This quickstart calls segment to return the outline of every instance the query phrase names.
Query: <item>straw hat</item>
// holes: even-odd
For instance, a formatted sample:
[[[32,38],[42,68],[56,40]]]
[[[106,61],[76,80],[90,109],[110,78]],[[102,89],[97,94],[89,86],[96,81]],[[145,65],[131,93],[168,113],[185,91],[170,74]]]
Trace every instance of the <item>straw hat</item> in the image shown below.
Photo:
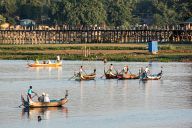
[[[43,91],[42,95],[45,96],[45,93]]]

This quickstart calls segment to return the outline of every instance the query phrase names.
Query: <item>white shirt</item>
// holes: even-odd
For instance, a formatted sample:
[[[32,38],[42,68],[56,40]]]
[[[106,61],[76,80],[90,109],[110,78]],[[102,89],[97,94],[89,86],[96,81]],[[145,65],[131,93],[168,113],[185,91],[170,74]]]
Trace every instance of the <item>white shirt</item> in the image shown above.
[[[48,96],[45,96],[44,98],[44,102],[50,102],[50,100]]]
[[[60,56],[57,56],[57,60],[60,61]]]
[[[79,72],[82,73],[83,71],[82,67],[81,69],[80,67]]]
[[[112,66],[110,66],[111,71],[114,67]]]

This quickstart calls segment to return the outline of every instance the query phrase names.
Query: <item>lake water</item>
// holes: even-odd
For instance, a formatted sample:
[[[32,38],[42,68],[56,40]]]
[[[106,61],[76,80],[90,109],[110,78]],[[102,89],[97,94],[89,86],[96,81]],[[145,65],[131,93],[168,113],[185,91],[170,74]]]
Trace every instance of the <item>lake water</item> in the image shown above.
[[[110,128],[192,128],[192,63],[166,63],[152,62],[148,63],[144,62],[108,62],[107,64],[113,63],[116,69],[121,69],[126,64],[128,64],[131,72],[134,73],[138,73],[139,68],[149,65],[151,72],[156,73],[160,72],[162,65],[163,69],[163,76],[161,80],[144,82],[137,80],[105,80],[104,77],[100,78],[103,74],[104,65],[102,61],[98,61],[94,62],[90,61],[63,61],[63,66],[60,68],[31,68],[27,67],[27,61],[19,60],[0,60],[0,128],[19,128],[23,127],[32,128]],[[39,94],[45,92],[49,94],[50,98],[60,98],[65,96],[65,90],[69,90],[68,103],[61,108],[31,109],[30,111],[26,111],[22,108],[17,108],[21,104],[20,97],[21,93],[25,95],[30,85],[33,85],[33,90]],[[95,67],[97,70],[97,76],[96,80],[90,81],[82,81],[80,82],[68,79],[73,76],[74,72],[78,70],[81,65],[83,65],[87,73],[92,72]],[[38,123],[37,119],[39,115],[44,119]]]

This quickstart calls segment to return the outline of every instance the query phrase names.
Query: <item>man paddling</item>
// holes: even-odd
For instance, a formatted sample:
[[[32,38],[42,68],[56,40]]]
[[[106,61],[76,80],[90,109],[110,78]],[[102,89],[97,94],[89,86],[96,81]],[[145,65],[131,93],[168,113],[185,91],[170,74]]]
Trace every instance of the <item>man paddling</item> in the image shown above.
[[[79,70],[79,73],[82,74],[84,73],[87,74],[83,68],[83,66],[81,66]]]
[[[30,86],[27,93],[28,93],[29,98],[32,99],[32,93],[36,94],[37,96],[37,93],[36,93],[32,90],[32,86]]]
[[[116,75],[113,73],[113,69],[116,73],[117,75],[118,73],[114,67],[113,64],[110,64],[108,71],[105,73],[108,73],[112,75]]]

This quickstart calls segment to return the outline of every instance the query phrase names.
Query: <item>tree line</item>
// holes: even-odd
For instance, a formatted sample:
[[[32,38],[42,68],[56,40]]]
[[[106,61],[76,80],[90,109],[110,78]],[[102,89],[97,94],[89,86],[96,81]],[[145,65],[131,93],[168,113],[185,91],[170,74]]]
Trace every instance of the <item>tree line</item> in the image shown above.
[[[174,25],[186,20],[192,16],[192,0],[0,0],[0,22],[8,22],[12,24],[17,24],[22,19],[31,19],[35,21],[39,24],[46,24],[50,25],[57,24],[80,25],[93,25],[97,24],[98,25],[117,26],[128,27],[132,25],[140,24],[144,24],[160,26],[169,25]]]

